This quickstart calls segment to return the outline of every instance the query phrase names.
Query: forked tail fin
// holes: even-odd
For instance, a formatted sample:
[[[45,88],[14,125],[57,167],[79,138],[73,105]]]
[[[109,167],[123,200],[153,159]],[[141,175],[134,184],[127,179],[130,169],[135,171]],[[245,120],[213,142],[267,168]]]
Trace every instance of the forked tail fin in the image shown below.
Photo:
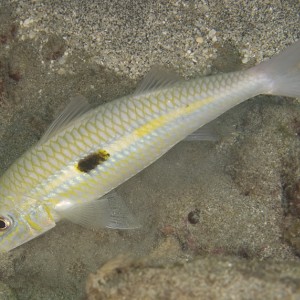
[[[250,71],[261,77],[264,85],[262,93],[267,94],[280,95],[285,96],[296,97],[300,97],[300,40],[288,48],[278,55],[271,58],[252,68]]]

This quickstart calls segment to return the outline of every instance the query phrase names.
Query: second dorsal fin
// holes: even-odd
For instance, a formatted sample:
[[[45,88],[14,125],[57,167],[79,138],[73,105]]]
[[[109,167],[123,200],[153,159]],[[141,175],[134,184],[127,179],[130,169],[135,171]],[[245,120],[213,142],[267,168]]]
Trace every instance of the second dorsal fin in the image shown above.
[[[173,85],[178,82],[183,81],[183,79],[177,74],[176,73],[169,70],[166,70],[161,67],[157,66],[154,66],[141,82],[134,93],[135,95],[145,93],[152,90],[168,87]]]

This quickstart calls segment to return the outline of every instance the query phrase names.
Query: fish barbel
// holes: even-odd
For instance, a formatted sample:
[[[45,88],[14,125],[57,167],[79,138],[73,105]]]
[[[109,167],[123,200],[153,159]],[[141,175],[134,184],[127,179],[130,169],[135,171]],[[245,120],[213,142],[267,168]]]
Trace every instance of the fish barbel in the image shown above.
[[[247,99],[260,94],[272,94],[296,97],[300,97],[300,40],[280,54],[248,70],[193,79],[189,81],[180,80],[175,76],[171,76],[165,72],[150,72],[135,93],[102,105],[94,109],[90,109],[88,104],[78,98],[72,101],[50,127],[40,141],[12,164],[0,179],[0,251],[8,251],[38,236],[54,227],[57,222],[64,218],[76,223],[94,228],[106,227],[110,228],[127,229],[139,227],[137,223],[119,196],[112,190],[159,158],[177,143],[229,109]]]

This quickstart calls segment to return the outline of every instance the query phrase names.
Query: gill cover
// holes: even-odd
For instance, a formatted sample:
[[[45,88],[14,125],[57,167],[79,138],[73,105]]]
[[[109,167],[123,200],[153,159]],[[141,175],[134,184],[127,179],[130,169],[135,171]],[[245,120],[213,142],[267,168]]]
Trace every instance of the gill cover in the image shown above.
[[[11,209],[4,211],[0,211],[0,251],[3,252],[9,251],[23,244],[47,231],[54,227],[55,223],[51,216],[43,205],[38,205],[36,206],[30,207],[30,210],[20,212],[15,209]]]

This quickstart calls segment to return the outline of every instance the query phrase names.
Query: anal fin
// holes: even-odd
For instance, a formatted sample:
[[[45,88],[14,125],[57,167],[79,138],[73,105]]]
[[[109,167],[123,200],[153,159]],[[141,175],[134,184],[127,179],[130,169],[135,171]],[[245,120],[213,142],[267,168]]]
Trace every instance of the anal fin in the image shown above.
[[[211,126],[206,125],[206,126],[200,128],[191,134],[186,137],[183,141],[208,141],[215,142],[219,140],[219,136]]]

